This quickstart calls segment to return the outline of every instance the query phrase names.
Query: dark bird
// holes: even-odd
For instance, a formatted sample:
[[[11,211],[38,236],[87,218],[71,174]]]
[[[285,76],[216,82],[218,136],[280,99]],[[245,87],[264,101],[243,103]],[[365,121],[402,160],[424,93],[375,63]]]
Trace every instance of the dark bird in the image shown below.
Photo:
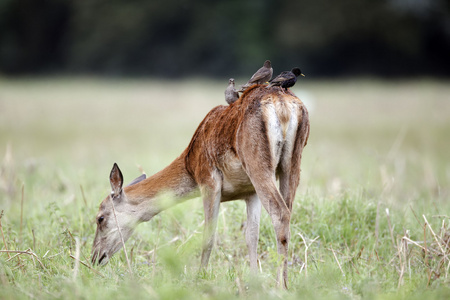
[[[273,69],[272,69],[270,60],[266,60],[264,63],[263,67],[257,70],[257,71],[250,79],[247,83],[243,85],[239,91],[240,92],[242,92],[250,86],[256,84],[261,84],[265,83],[271,79],[273,74]]]
[[[290,71],[285,71],[280,74],[273,79],[269,81],[269,83],[268,87],[276,86],[280,86],[280,87],[285,89],[286,90],[290,87],[294,86],[297,80],[297,77],[301,75],[301,76],[305,76],[301,71],[299,68],[294,68]]]
[[[225,99],[228,104],[232,104],[233,103],[239,98],[239,94],[236,90],[235,87],[235,83],[233,78],[229,78],[229,83],[225,91]]]

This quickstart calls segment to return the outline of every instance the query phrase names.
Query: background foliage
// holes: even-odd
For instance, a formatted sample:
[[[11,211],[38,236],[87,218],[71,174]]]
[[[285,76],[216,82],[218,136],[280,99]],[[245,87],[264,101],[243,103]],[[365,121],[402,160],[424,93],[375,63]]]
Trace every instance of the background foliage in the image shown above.
[[[194,1],[180,0],[151,1],[143,0],[96,0],[84,1],[62,0],[1,0],[0,5],[0,72],[7,74],[22,74],[55,72],[90,73],[113,75],[146,75],[170,77],[202,76],[227,77],[247,76],[266,59],[272,59],[277,72],[300,65],[306,74],[317,76],[361,75],[400,76],[426,75],[431,76],[450,76],[450,24],[450,8],[448,1],[440,0],[358,0],[276,1],[198,0]]]

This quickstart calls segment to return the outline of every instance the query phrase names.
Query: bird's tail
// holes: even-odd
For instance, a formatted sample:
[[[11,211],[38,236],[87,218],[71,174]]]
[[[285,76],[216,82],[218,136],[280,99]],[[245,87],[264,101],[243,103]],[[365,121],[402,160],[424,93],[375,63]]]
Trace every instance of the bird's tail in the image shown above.
[[[238,92],[243,92],[250,86],[246,84],[245,84],[241,86],[239,90],[236,91]]]

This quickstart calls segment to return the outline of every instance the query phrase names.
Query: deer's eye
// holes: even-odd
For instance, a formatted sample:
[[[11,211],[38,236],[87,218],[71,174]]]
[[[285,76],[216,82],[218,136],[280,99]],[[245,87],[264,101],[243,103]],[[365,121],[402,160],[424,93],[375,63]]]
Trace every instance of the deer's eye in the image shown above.
[[[98,223],[99,224],[104,220],[104,216],[101,216],[97,219]]]

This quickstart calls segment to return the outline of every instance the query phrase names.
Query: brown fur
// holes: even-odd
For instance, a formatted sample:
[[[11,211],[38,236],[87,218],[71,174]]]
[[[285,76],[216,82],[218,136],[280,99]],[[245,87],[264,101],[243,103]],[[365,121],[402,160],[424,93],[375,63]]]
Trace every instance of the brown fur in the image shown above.
[[[254,85],[247,89],[237,101],[228,106],[217,106],[210,111],[198,127],[185,151],[166,168],[147,179],[122,189],[122,183],[111,182],[113,190],[122,191],[121,199],[107,197],[102,203],[97,217],[110,216],[111,202],[115,205],[119,220],[137,219],[135,224],[129,221],[119,226],[129,234],[138,222],[147,221],[165,208],[159,201],[158,194],[165,191],[171,191],[179,201],[202,194],[205,212],[205,237],[202,258],[202,266],[206,268],[213,243],[217,217],[220,202],[246,198],[248,204],[256,195],[271,217],[276,234],[279,254],[283,256],[283,263],[280,267],[282,278],[279,283],[287,286],[287,251],[290,234],[289,224],[293,201],[300,178],[301,155],[309,137],[309,119],[307,110],[301,101],[290,92],[284,93],[277,87],[268,88],[264,85]],[[93,261],[105,254],[107,259],[119,249],[110,245],[117,242],[117,237],[111,238],[115,233],[110,222],[98,227],[93,249]],[[250,253],[254,252],[250,262],[252,269],[256,268],[256,238],[247,238]],[[256,218],[254,228],[248,231],[252,236],[259,227],[259,215],[248,208],[248,217]],[[277,177],[280,181],[279,190],[276,185]]]

